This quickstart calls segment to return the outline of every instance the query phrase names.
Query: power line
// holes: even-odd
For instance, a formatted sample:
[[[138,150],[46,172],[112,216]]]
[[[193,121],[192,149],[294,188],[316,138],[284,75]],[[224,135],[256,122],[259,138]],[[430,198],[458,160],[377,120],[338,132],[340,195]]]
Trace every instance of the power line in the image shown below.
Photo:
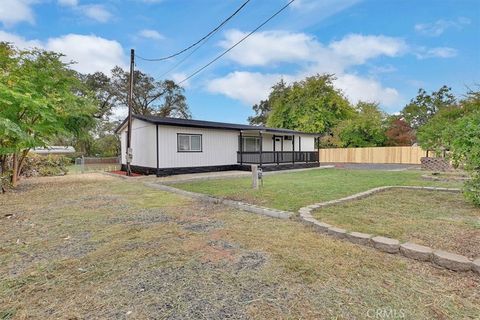
[[[190,52],[182,59],[176,63],[166,71],[159,76],[159,78],[162,78],[174,70],[180,65],[184,62],[190,57],[207,42],[208,42],[209,39],[214,36],[214,35],[218,30],[217,31],[213,33],[205,39],[204,38],[203,42]]]
[[[194,47],[204,40],[208,38],[215,33],[222,27],[247,5],[247,3],[251,1],[250,0],[246,0],[240,7],[221,23],[215,28],[206,35],[191,45],[186,48],[179,51],[173,54],[164,57],[156,58],[144,58],[137,55],[135,56],[142,60],[147,61],[161,61],[170,59],[183,53]]]
[[[248,34],[241,39],[233,45],[219,55],[202,67],[198,69],[187,77],[176,84],[181,84],[186,81],[193,77],[199,73],[218,60],[233,49],[242,42],[270,21],[287,8],[290,4],[294,2],[296,0],[291,0],[266,20]]]

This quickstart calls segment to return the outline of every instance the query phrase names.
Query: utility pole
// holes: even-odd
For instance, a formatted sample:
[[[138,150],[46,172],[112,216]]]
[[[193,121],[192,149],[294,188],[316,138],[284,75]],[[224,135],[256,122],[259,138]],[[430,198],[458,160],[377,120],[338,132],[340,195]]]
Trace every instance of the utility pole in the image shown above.
[[[128,97],[128,114],[127,149],[126,159],[127,163],[127,176],[131,176],[132,174],[130,165],[132,160],[133,155],[131,146],[132,128],[132,110],[133,96],[134,74],[134,59],[135,55],[134,53],[134,49],[131,49],[130,66],[129,86]]]

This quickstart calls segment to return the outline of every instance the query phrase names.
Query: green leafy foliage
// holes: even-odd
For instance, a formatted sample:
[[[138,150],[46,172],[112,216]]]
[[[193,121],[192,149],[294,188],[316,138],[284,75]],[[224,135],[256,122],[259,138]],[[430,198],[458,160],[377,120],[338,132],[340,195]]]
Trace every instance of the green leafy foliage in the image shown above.
[[[457,119],[461,118],[465,113],[465,109],[457,105],[453,105],[444,108],[439,111],[424,125],[418,129],[417,136],[418,141],[424,150],[433,150],[437,155],[441,155],[446,150],[450,150],[452,142],[455,136],[455,126],[453,125]]]
[[[463,163],[465,168],[471,172],[471,179],[465,183],[464,190],[466,197],[476,205],[480,207],[480,109],[463,117],[458,120],[453,129],[455,133],[455,137],[452,142],[452,157],[454,162],[459,163]]]
[[[429,119],[433,117],[437,112],[444,108],[455,104],[456,100],[449,87],[444,85],[440,89],[429,94],[423,89],[419,89],[417,96],[403,109],[401,113],[406,122],[414,129],[417,129],[427,123]]]
[[[255,113],[255,116],[250,116],[248,119],[250,125],[256,125],[265,126],[267,122],[268,116],[271,110],[271,108],[270,104],[268,100],[263,100],[259,103],[254,105],[252,108]]]
[[[271,109],[267,121],[267,126],[292,129],[306,132],[321,133],[327,133],[331,132],[332,128],[342,120],[350,118],[355,112],[340,90],[336,89],[333,84],[334,76],[326,74],[308,77],[304,80],[292,84],[288,86],[282,81],[274,86],[269,97],[269,102]]]
[[[385,128],[385,120],[386,116],[379,108],[378,104],[374,103],[359,102],[356,107],[357,112],[349,119],[341,121],[334,130],[334,136],[338,136],[339,147],[365,147],[380,146],[384,145],[386,141]]]
[[[83,86],[76,73],[69,68],[69,64],[63,63],[60,54],[37,49],[25,51],[18,50],[5,43],[0,43],[0,63],[2,67],[0,74],[0,130],[2,134],[0,140],[0,152],[3,167],[7,157],[12,161],[12,181],[14,186],[19,175],[22,166],[29,149],[40,146],[45,146],[53,139],[58,136],[79,135],[87,131],[95,109],[93,100],[88,91],[83,90]]]

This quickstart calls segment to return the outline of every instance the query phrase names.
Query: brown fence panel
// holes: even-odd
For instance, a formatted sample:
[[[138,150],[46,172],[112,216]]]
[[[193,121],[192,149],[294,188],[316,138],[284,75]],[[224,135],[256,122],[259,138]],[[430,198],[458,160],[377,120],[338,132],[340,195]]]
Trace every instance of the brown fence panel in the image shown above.
[[[416,164],[420,164],[420,158],[426,156],[426,151],[416,146],[404,146],[402,147],[377,147],[355,148],[334,148],[320,149],[319,153],[321,162],[338,163],[367,163]]]

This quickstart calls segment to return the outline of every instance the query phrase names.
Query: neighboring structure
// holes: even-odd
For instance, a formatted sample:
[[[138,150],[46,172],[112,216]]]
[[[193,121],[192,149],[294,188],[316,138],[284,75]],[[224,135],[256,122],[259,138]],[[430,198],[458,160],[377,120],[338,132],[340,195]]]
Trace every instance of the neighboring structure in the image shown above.
[[[131,164],[132,171],[138,173],[164,175],[215,171],[238,170],[250,170],[250,164],[258,164],[266,171],[319,166],[318,150],[315,141],[320,135],[299,132],[294,130],[260,127],[256,126],[205,121],[134,115],[132,122],[132,138],[131,142],[133,158]],[[121,156],[122,170],[126,170],[126,154],[127,122],[126,120],[117,128],[116,133],[120,135],[121,145]]]
[[[41,155],[62,155],[73,154],[77,151],[71,146],[47,146],[49,147],[41,148],[35,148],[29,151],[33,153]]]

